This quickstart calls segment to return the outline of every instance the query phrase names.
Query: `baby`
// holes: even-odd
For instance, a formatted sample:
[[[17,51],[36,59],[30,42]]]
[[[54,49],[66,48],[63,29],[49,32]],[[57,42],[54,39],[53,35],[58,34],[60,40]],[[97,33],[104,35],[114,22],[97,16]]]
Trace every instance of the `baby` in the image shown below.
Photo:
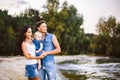
[[[42,53],[43,44],[42,41],[42,34],[40,32],[36,31],[34,34],[34,38],[33,43],[35,44],[36,50],[36,56],[40,56]],[[36,60],[38,61],[38,71],[40,68],[40,59]]]

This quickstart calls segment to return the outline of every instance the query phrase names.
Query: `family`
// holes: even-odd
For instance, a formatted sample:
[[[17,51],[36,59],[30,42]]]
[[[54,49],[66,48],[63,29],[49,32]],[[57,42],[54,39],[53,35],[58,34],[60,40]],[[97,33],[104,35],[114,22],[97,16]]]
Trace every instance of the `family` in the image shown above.
[[[60,53],[61,51],[61,49],[58,41],[55,35],[51,33],[48,33],[47,30],[47,26],[45,22],[45,20],[41,20],[37,22],[35,26],[36,32],[35,31],[33,38],[32,35],[32,30],[30,26],[24,26],[20,31],[18,37],[17,44],[19,49],[24,55],[26,59],[25,71],[25,75],[28,79],[29,80],[56,80],[56,73],[55,66],[54,55]]]

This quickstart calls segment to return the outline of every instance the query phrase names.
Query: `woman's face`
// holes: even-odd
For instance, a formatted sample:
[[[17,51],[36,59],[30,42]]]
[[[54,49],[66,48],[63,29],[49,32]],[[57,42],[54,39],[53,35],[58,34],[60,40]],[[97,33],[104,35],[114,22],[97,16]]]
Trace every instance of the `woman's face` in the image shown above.
[[[46,33],[47,31],[47,25],[44,23],[42,23],[38,28],[38,30],[42,33]]]
[[[28,28],[27,32],[25,34],[26,38],[30,38],[31,40],[32,33],[32,29],[30,28]]]

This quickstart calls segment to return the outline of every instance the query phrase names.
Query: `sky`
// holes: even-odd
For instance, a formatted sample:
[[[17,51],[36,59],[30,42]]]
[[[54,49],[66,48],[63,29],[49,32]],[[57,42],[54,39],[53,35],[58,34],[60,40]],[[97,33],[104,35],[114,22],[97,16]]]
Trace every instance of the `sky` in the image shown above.
[[[78,12],[78,13],[83,15],[84,22],[83,23],[82,28],[84,28],[84,32],[87,33],[97,33],[96,30],[96,25],[98,22],[99,18],[103,16],[104,17],[108,18],[111,15],[116,17],[114,18],[118,19],[116,20],[120,22],[120,9],[119,4],[120,6],[120,0],[66,0],[68,3],[68,5],[73,5],[77,8]],[[4,10],[8,10],[8,14],[15,15],[16,13],[16,15],[25,10],[25,9],[30,7],[36,9],[40,11],[41,11],[45,10],[41,7],[46,4],[46,0],[0,0],[0,9]],[[62,4],[65,0],[60,0],[58,1]]]

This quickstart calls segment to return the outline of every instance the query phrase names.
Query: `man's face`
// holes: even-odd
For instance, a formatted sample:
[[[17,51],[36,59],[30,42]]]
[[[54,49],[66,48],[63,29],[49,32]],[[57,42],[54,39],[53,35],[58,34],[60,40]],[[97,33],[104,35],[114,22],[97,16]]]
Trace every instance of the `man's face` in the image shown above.
[[[42,23],[38,28],[38,30],[42,33],[46,33],[47,31],[47,25],[44,23]]]

